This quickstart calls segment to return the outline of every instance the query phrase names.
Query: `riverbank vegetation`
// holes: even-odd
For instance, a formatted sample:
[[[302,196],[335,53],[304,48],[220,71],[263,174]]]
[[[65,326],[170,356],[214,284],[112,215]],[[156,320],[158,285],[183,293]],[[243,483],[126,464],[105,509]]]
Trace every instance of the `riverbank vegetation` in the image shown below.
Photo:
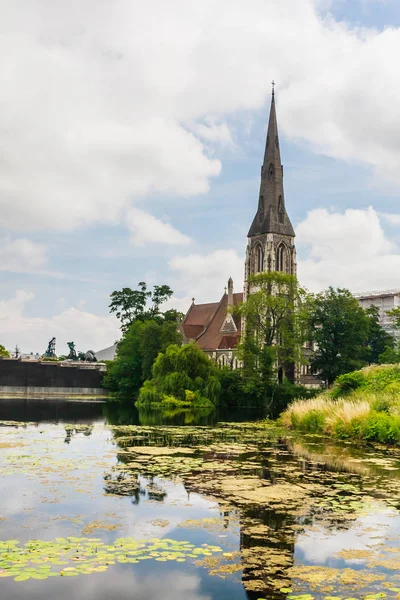
[[[151,406],[155,404],[179,407],[217,405],[221,391],[221,385],[216,375],[216,370],[211,361],[195,344],[191,343],[182,347],[175,345],[170,345],[164,353],[160,353],[154,363],[152,370],[152,377],[146,381],[140,390],[138,399],[137,406]]]
[[[166,285],[156,286],[150,292],[144,282],[139,283],[137,291],[126,288],[111,295],[110,310],[120,319],[122,335],[115,359],[109,362],[103,384],[111,393],[111,400],[119,399],[130,400],[143,407],[258,407],[265,408],[271,418],[277,418],[295,398],[311,399],[319,392],[291,383],[296,380],[296,370],[302,365],[308,365],[310,371],[318,376],[321,385],[329,385],[340,376],[375,362],[400,355],[392,337],[379,325],[379,311],[373,306],[365,312],[348,290],[330,288],[324,293],[313,295],[300,288],[295,277],[285,273],[269,272],[249,277],[252,292],[247,300],[233,310],[247,325],[235,352],[242,366],[236,370],[219,366],[200,350],[194,342],[183,345],[182,314],[173,309],[162,311],[163,304],[172,297],[173,291]],[[309,345],[308,352],[304,352],[304,345]]]
[[[400,445],[400,365],[375,365],[338,377],[333,386],[315,398],[307,400],[297,400],[282,414],[281,423],[289,429],[294,429],[307,433],[317,433],[341,439],[354,439]]]
[[[0,344],[0,357],[9,358],[10,356],[10,354],[3,345]]]

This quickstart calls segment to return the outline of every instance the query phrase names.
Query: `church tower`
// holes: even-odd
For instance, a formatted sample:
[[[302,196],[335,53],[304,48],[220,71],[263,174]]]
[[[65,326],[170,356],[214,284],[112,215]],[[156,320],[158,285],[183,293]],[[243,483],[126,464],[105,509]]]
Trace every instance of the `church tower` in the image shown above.
[[[262,272],[279,271],[297,276],[297,268],[295,243],[295,233],[286,210],[283,182],[283,167],[281,161],[275,101],[275,92],[273,88],[264,160],[261,170],[261,181],[257,211],[249,231],[245,267],[244,298],[251,292],[251,287],[248,281],[250,275],[254,275]]]

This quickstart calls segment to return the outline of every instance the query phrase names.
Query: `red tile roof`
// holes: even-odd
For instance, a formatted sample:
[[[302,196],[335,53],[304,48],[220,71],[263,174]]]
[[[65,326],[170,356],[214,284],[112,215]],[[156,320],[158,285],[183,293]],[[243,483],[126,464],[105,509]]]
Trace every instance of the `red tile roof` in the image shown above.
[[[193,304],[190,308],[183,323],[183,328],[186,340],[195,339],[202,350],[212,351],[221,348],[234,348],[237,344],[240,338],[241,332],[241,319],[238,317],[234,317],[237,333],[230,335],[225,335],[221,330],[228,312],[228,295],[224,294],[219,303],[203,304],[197,305]],[[233,302],[235,306],[239,305],[243,300],[243,293],[237,293],[233,295]]]

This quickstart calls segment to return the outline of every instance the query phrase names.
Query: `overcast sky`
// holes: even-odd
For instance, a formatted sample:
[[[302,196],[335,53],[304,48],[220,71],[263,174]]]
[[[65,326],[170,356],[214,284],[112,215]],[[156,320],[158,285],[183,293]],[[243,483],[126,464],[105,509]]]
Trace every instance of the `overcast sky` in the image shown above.
[[[238,292],[242,287],[246,236],[258,203],[258,187],[271,94],[271,79],[275,79],[287,208],[296,230],[301,284],[315,291],[330,285],[348,287],[353,291],[400,287],[400,70],[400,3],[396,0],[231,0],[135,0],[0,0],[0,342],[11,350],[17,343],[23,351],[44,351],[50,337],[57,336],[57,353],[67,352],[66,342],[73,340],[79,349],[98,349],[112,344],[118,336],[118,324],[108,313],[110,292],[145,280],[150,285],[167,283],[175,290],[173,305],[185,312],[193,295],[197,302],[218,301],[230,275]]]

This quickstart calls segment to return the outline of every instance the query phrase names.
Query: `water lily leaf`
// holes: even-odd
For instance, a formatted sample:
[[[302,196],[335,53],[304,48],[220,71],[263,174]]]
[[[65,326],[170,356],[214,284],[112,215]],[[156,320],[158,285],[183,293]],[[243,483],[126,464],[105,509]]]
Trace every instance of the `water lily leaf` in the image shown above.
[[[16,581],[20,582],[29,580],[31,576],[28,574],[23,574],[16,576],[14,579],[14,581]]]

